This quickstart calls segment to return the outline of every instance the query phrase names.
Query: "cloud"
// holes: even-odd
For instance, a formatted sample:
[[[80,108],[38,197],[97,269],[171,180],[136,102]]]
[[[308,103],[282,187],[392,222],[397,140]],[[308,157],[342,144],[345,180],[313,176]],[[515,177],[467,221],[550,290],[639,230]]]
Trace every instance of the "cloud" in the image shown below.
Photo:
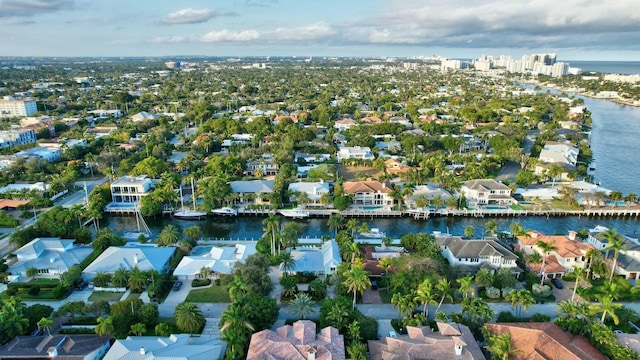
[[[211,9],[201,9],[185,8],[169,14],[164,18],[159,20],[159,23],[168,25],[183,24],[190,24],[203,23],[215,17],[228,16],[237,16],[238,14],[234,12],[228,12],[218,11]]]
[[[247,42],[251,41],[258,40],[261,36],[259,32],[255,30],[251,30],[233,31],[226,29],[218,31],[212,31],[206,34],[199,38],[199,41],[208,43],[227,42]]]
[[[290,42],[327,40],[337,34],[337,31],[331,26],[323,22],[318,22],[308,25],[296,27],[284,27],[276,28],[274,31],[265,33],[265,37],[269,40],[278,42],[283,41]]]
[[[152,43],[161,44],[172,44],[183,43],[189,40],[187,37],[179,36],[171,36],[169,37],[156,37],[152,39],[151,40]]]
[[[70,0],[0,0],[0,17],[30,17],[39,14],[59,11],[73,7],[73,2]]]

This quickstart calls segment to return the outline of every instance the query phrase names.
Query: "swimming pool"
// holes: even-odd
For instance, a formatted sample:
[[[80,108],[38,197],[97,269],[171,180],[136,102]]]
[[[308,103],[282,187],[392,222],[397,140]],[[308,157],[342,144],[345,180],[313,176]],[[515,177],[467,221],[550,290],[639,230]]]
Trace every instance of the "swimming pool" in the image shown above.
[[[191,255],[194,256],[202,255],[210,252],[212,248],[212,246],[197,246],[192,249]]]
[[[382,209],[382,207],[380,206],[362,206],[361,209],[367,211],[373,211]]]
[[[506,207],[497,205],[489,205],[485,206],[485,209],[492,210],[502,210],[506,209]]]

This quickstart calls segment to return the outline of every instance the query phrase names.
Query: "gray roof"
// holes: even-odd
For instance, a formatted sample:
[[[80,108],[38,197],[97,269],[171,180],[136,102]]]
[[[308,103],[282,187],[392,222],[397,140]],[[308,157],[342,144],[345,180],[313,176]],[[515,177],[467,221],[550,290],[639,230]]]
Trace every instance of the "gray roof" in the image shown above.
[[[136,336],[130,336],[126,339],[122,340],[117,340],[102,360],[151,360],[155,359],[178,360],[197,360],[220,359],[224,354],[226,345],[218,339],[210,337],[192,337],[187,334],[175,334],[168,337]]]
[[[463,183],[463,185],[470,189],[477,190],[511,190],[509,187],[492,179],[477,179],[475,180],[470,180]]]
[[[464,240],[459,237],[442,237],[436,239],[440,246],[446,247],[450,250],[454,257],[459,258],[470,258],[494,256],[502,256],[507,260],[517,260],[518,258],[515,254],[503,246],[493,239]]]
[[[291,255],[295,260],[295,265],[292,271],[299,272],[312,272],[327,271],[331,268],[336,268],[342,261],[338,245],[336,241],[332,239],[322,244],[321,248],[313,246],[300,246],[296,249],[291,251]]]
[[[73,246],[73,240],[62,240],[58,238],[36,238],[15,252],[19,261],[9,269],[14,274],[20,274],[26,272],[26,269],[30,268],[55,270],[59,273],[66,271],[72,266],[79,263],[92,253],[93,250],[91,246]]]
[[[109,342],[110,336],[87,335],[55,335],[29,336],[18,336],[13,339],[7,344],[0,348],[0,358],[5,359],[13,358],[18,359],[36,359],[55,358],[49,356],[49,352],[55,349],[59,358],[74,360],[76,359],[81,360],[86,356],[101,348],[105,348]]]
[[[231,181],[230,185],[234,193],[271,193],[273,190],[274,182],[266,180],[255,180],[251,181]]]
[[[201,255],[189,256],[184,256],[172,274],[178,276],[187,276],[199,274],[202,267],[206,267],[217,273],[230,274],[236,263],[244,263],[247,257],[256,253],[256,243],[249,243],[245,244],[235,244],[235,246],[212,247],[209,252]]]
[[[161,272],[164,266],[169,262],[175,251],[176,247],[159,247],[144,245],[128,246],[118,247],[112,246],[107,249],[83,271],[83,274],[95,274],[101,271],[109,273],[115,272],[118,268],[122,268],[126,270],[131,270],[136,267],[144,272],[152,269]]]

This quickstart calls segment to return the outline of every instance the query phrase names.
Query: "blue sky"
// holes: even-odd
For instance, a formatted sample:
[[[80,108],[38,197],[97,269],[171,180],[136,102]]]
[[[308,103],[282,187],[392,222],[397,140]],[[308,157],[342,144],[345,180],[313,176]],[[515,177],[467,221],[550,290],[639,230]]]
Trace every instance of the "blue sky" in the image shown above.
[[[528,53],[556,52],[559,60],[640,60],[640,7],[635,0],[516,0],[508,1],[486,0],[211,0],[207,1],[121,0],[0,0],[0,56],[163,56],[186,55],[225,56],[270,56],[285,55],[312,56],[436,56],[476,58],[483,54],[520,56]]]

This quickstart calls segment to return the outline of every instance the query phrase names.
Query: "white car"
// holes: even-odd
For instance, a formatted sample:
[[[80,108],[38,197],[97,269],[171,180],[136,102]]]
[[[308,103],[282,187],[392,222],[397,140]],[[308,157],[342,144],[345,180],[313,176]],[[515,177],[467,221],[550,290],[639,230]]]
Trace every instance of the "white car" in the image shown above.
[[[394,330],[390,330],[392,331],[389,331],[389,337],[392,338],[397,338],[397,334]]]

